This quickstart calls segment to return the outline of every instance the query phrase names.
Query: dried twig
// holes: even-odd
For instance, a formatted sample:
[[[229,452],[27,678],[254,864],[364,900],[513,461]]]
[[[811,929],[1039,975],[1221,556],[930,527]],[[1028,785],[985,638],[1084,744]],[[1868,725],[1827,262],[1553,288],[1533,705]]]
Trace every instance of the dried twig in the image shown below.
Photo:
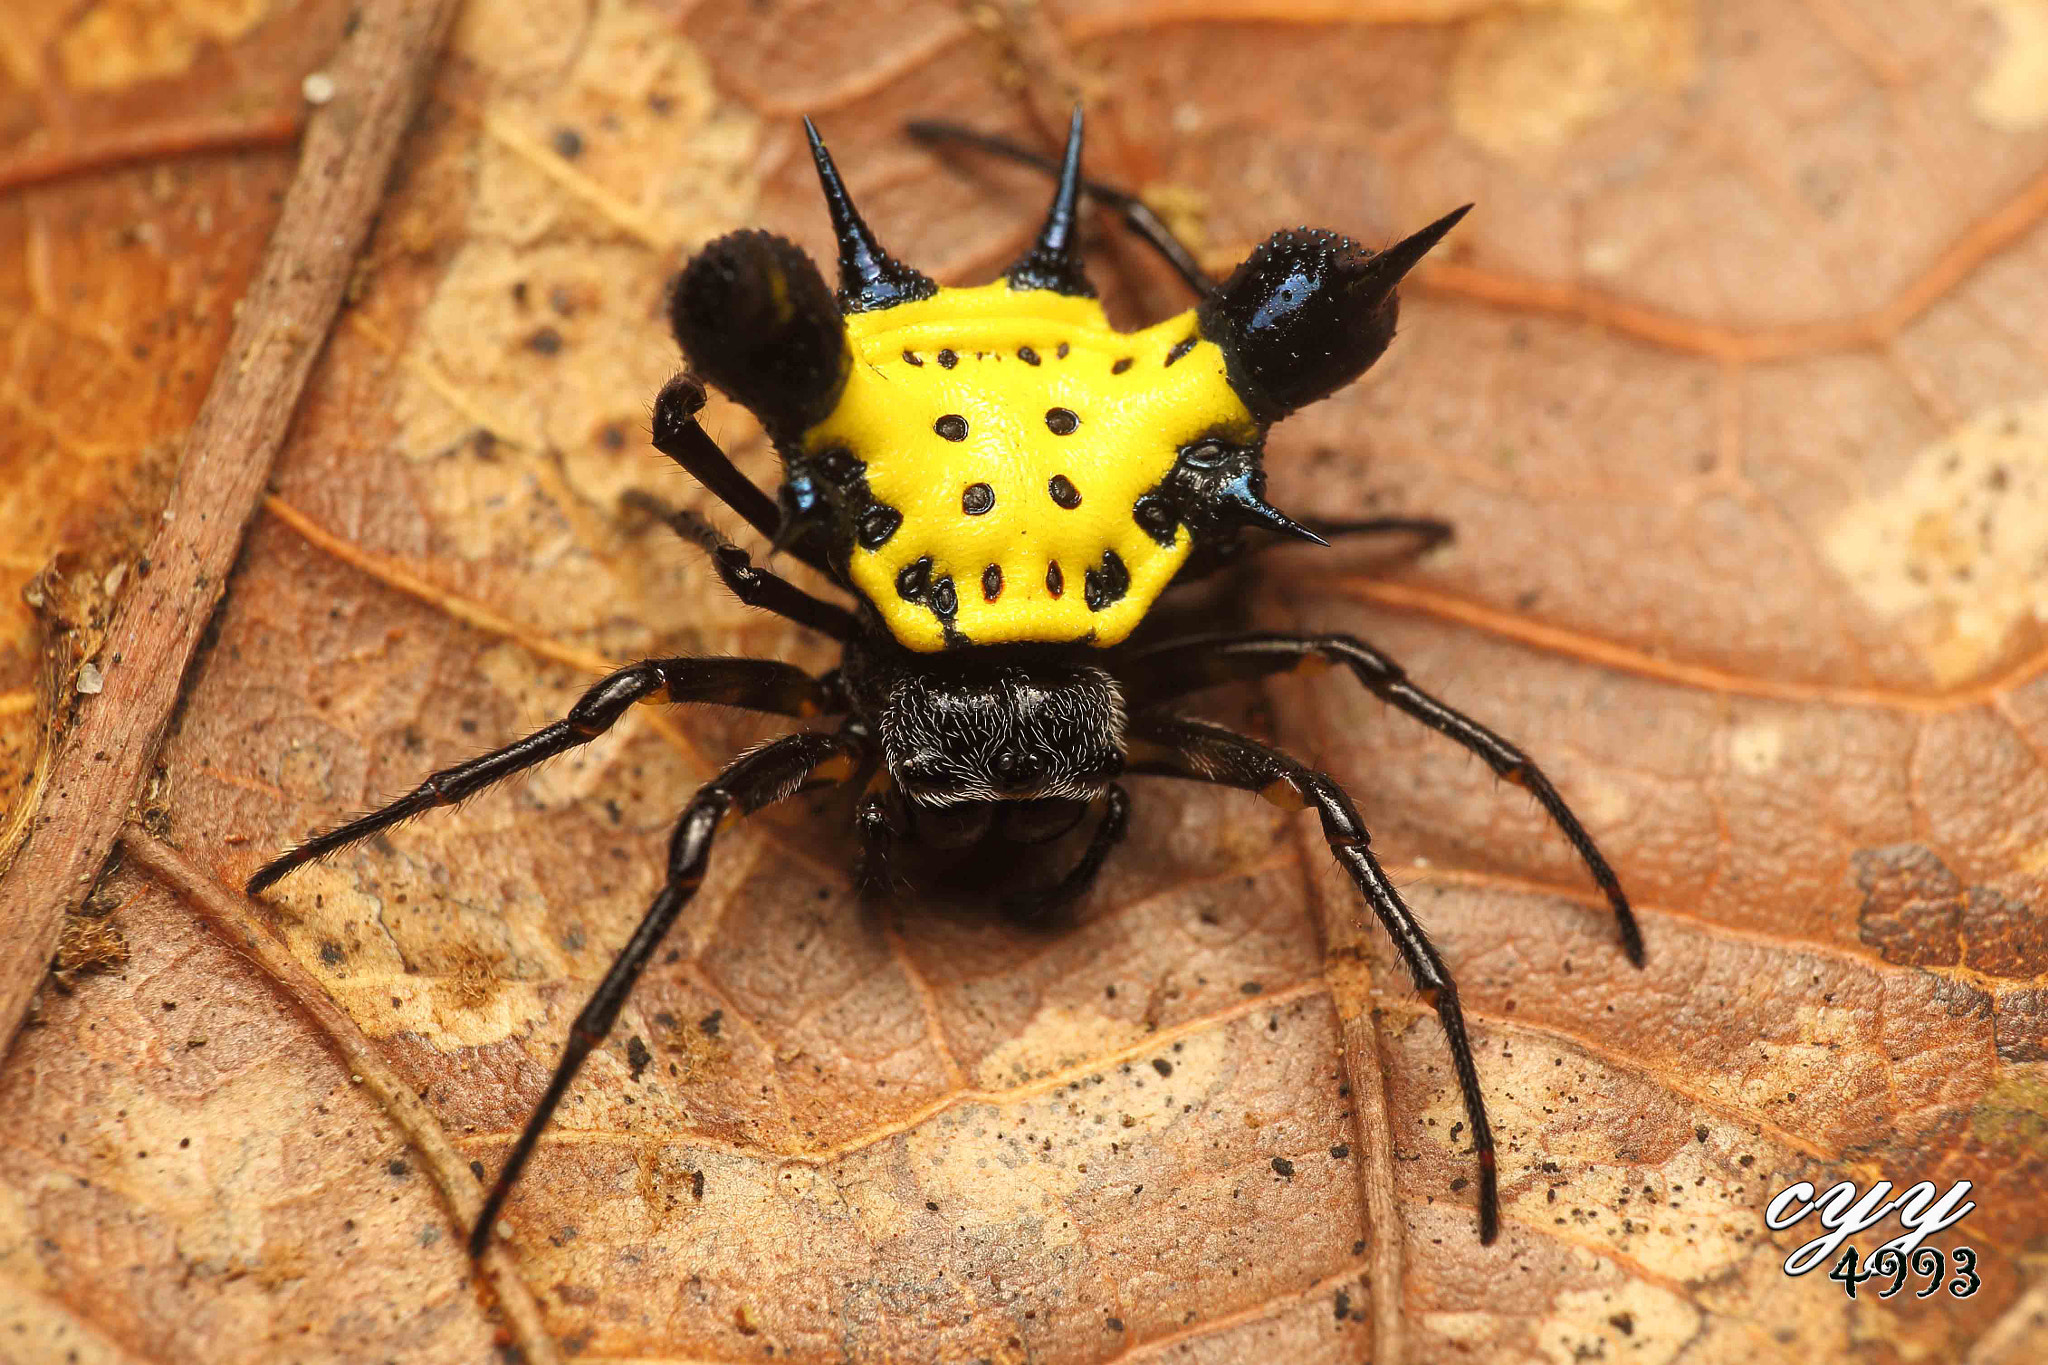
[[[481,1191],[468,1163],[429,1108],[385,1061],[369,1039],[286,947],[262,925],[246,898],[226,887],[171,846],[133,825],[121,830],[121,841],[131,859],[179,896],[230,946],[256,964],[328,1039],[354,1078],[377,1100],[420,1157],[421,1165],[440,1191],[463,1240],[481,1208]],[[505,1312],[506,1324],[529,1365],[553,1365],[559,1358],[534,1300],[505,1245],[494,1241],[478,1264],[483,1279]]]
[[[338,95],[310,119],[297,175],[204,405],[190,432],[163,526],[146,551],[154,570],[123,598],[102,651],[103,692],[84,701],[78,721],[63,740],[27,839],[0,886],[0,1050],[11,1039],[48,968],[64,915],[87,896],[154,759],[199,641],[221,597],[223,585],[379,203],[397,150],[422,97],[455,6],[453,0],[370,0],[330,68]]]

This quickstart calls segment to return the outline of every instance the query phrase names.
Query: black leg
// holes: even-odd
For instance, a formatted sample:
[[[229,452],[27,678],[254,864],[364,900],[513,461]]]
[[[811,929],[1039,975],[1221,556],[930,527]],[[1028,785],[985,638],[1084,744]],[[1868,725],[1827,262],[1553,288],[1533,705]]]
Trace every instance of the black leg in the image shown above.
[[[623,501],[664,521],[675,533],[704,550],[725,586],[746,606],[764,609],[843,643],[859,632],[855,616],[841,607],[807,593],[771,571],[754,567],[748,553],[723,537],[707,520],[692,511],[671,509],[657,499],[638,490],[628,490]]]
[[[1572,845],[1611,906],[1626,955],[1639,968],[1646,959],[1639,927],[1623,888],[1588,833],[1537,765],[1515,745],[1415,686],[1395,661],[1359,639],[1343,635],[1305,636],[1250,634],[1193,638],[1167,643],[1137,656],[1118,668],[1133,707],[1152,707],[1208,686],[1342,664],[1377,697],[1479,755],[1497,775],[1529,791]]]
[[[1128,827],[1129,799],[1122,786],[1112,784],[1105,794],[1105,812],[1080,860],[1056,884],[1036,894],[1011,896],[1004,906],[1014,917],[1035,918],[1052,914],[1072,904],[1085,894],[1094,883],[1112,850],[1125,836]]]
[[[1411,535],[1422,541],[1421,550],[1427,550],[1453,539],[1454,529],[1451,523],[1434,518],[1379,517],[1356,520],[1343,520],[1312,518],[1298,518],[1300,524],[1329,541],[1338,537],[1395,535]]]
[[[451,805],[521,771],[588,742],[607,731],[634,704],[664,689],[672,702],[704,702],[801,717],[842,710],[844,705],[825,685],[791,665],[772,660],[671,658],[645,661],[627,667],[594,684],[571,709],[568,717],[491,753],[429,775],[413,792],[371,813],[313,837],[260,869],[247,883],[248,894],[257,895],[293,870],[435,807]]]
[[[1489,1245],[1497,1238],[1499,1218],[1495,1149],[1456,987],[1443,960],[1370,851],[1369,836],[1347,794],[1329,776],[1309,769],[1281,753],[1215,725],[1156,715],[1131,720],[1132,772],[1182,777],[1256,791],[1279,803],[1316,809],[1329,847],[1362,893],[1401,954],[1422,996],[1434,1008],[1446,1038],[1470,1125],[1479,1172],[1477,1199],[1481,1242]]]
[[[657,396],[653,417],[652,443],[773,544],[782,528],[782,515],[774,500],[751,482],[702,428],[696,417],[707,399],[704,385],[696,376],[686,373],[671,378]],[[808,547],[789,546],[789,553],[836,582],[839,576]]]
[[[700,886],[715,835],[735,820],[791,795],[812,779],[842,780],[852,774],[863,753],[860,743],[847,735],[802,734],[790,735],[740,757],[697,793],[681,818],[670,845],[667,878],[638,927],[576,1019],[549,1085],[502,1166],[468,1238],[472,1257],[483,1254],[505,1200],[550,1119],[590,1052],[608,1036],[627,998],[675,920]]]
[[[1100,181],[1084,178],[1080,186],[1090,197],[1119,214],[1128,228],[1153,248],[1177,271],[1199,297],[1207,298],[1216,287],[1192,252],[1138,196]],[[952,143],[965,145],[1057,175],[1060,164],[1005,137],[987,134],[944,120],[916,120],[905,125],[908,135],[929,145]]]

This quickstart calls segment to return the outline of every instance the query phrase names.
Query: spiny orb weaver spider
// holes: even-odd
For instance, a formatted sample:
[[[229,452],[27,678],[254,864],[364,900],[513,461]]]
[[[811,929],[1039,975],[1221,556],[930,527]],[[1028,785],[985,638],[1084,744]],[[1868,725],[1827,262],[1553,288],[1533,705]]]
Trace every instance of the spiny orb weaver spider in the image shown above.
[[[819,783],[857,782],[858,883],[886,891],[894,846],[1040,845],[1068,834],[1099,807],[1101,817],[1076,865],[1020,909],[1047,910],[1083,895],[1127,827],[1123,774],[1175,777],[1255,791],[1288,808],[1314,807],[1331,850],[1388,932],[1445,1033],[1477,1153],[1480,1240],[1498,1233],[1495,1149],[1452,975],[1375,857],[1351,799],[1329,776],[1223,726],[1173,715],[1171,702],[1216,685],[1341,664],[1377,697],[1454,740],[1534,795],[1606,893],[1631,962],[1643,964],[1642,939],[1619,881],[1550,782],[1518,748],[1416,687],[1392,659],[1352,636],[1246,633],[1124,644],[1164,589],[1232,560],[1248,527],[1327,545],[1324,533],[1449,533],[1441,522],[1393,518],[1305,525],[1265,502],[1262,442],[1270,424],[1358,378],[1393,338],[1399,281],[1470,206],[1377,253],[1334,231],[1277,231],[1219,285],[1133,195],[1081,178],[1082,115],[1075,110],[1047,219],[1031,248],[990,285],[946,288],[887,254],[856,210],[816,129],[804,121],[839,246],[836,297],[811,259],[786,238],[746,229],[715,239],[685,265],[669,296],[672,326],[690,369],[664,386],[653,412],[653,443],[776,547],[815,569],[855,600],[848,610],[763,569],[694,514],[668,514],[738,598],[838,641],[841,666],[817,679],[779,660],[677,657],[640,661],[595,683],[562,720],[484,756],[429,775],[413,793],[291,849],[250,878],[254,895],[297,868],[433,807],[447,805],[603,734],[636,702],[713,703],[799,718],[844,716],[837,729],[796,732],[743,753],[693,796],[671,839],[666,882],[575,1023],[550,1082],[487,1195],[468,1246],[481,1255],[509,1191],[587,1055],[606,1038],[635,983],[702,880],[715,834],[739,818]],[[1178,270],[1200,299],[1191,311],[1131,334],[1112,330],[1078,257],[1077,208],[1083,190],[1110,207]],[[757,415],[780,456],[785,476],[773,500],[744,476],[695,420],[707,397],[700,375]],[[925,141],[959,140],[1052,169],[1018,146],[939,123],[911,127]]]

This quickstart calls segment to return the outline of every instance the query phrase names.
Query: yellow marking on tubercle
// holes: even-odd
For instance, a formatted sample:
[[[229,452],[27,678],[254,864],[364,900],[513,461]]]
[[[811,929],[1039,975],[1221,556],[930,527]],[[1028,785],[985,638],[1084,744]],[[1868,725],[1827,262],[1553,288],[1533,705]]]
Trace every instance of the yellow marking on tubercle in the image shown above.
[[[864,462],[871,495],[902,513],[903,523],[878,550],[853,549],[850,575],[901,644],[924,653],[945,648],[947,632],[927,603],[905,601],[895,588],[898,573],[921,558],[931,559],[931,582],[951,578],[958,601],[953,630],[969,644],[1086,641],[1103,648],[1126,639],[1193,550],[1191,534],[1181,526],[1169,548],[1153,540],[1133,519],[1134,504],[1172,470],[1180,448],[1205,435],[1249,442],[1258,428],[1227,380],[1222,352],[1203,339],[1167,365],[1175,347],[1198,335],[1192,312],[1131,334],[1113,330],[1097,301],[1042,291],[1017,291],[1001,281],[846,318],[856,362],[834,413],[804,435],[803,446],[814,453],[840,445]],[[1124,596],[1096,611],[1087,605],[1086,572],[1102,568],[1105,551],[1115,553],[1131,580]],[[977,482],[994,490],[994,504],[976,516],[963,512],[962,495]],[[951,441],[933,429],[944,415],[965,419],[965,438]],[[1002,586],[994,601],[985,600],[981,580],[991,564],[1000,569]],[[1053,476],[1064,476],[1080,500],[1070,508],[1052,495]],[[1056,598],[1045,584],[1049,563],[1060,564],[1064,588]],[[1076,415],[1075,425],[1047,417],[1056,408]],[[1134,362],[1120,375],[1112,367],[1125,356]]]

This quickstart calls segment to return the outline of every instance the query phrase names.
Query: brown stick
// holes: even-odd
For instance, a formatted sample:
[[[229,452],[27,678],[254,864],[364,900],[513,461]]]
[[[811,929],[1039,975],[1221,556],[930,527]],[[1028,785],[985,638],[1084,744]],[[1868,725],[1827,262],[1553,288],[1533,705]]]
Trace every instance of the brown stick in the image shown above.
[[[482,1206],[482,1192],[469,1166],[431,1110],[386,1062],[373,1043],[282,943],[261,925],[249,901],[188,860],[182,852],[132,825],[121,831],[122,842],[135,863],[180,897],[225,942],[259,967],[326,1037],[346,1065],[352,1078],[368,1090],[410,1142],[453,1217],[460,1241],[466,1237]],[[536,1302],[504,1243],[492,1242],[476,1268],[505,1313],[506,1323],[529,1365],[556,1365],[560,1358]]]
[[[188,434],[178,481],[148,554],[154,572],[136,582],[119,607],[100,658],[105,690],[82,701],[79,719],[62,741],[29,835],[0,886],[0,1050],[10,1042],[49,966],[64,916],[89,893],[154,759],[200,637],[218,604],[230,568],[379,203],[401,140],[428,85],[456,0],[370,0],[330,66],[338,95],[309,120],[297,175],[203,407]]]

